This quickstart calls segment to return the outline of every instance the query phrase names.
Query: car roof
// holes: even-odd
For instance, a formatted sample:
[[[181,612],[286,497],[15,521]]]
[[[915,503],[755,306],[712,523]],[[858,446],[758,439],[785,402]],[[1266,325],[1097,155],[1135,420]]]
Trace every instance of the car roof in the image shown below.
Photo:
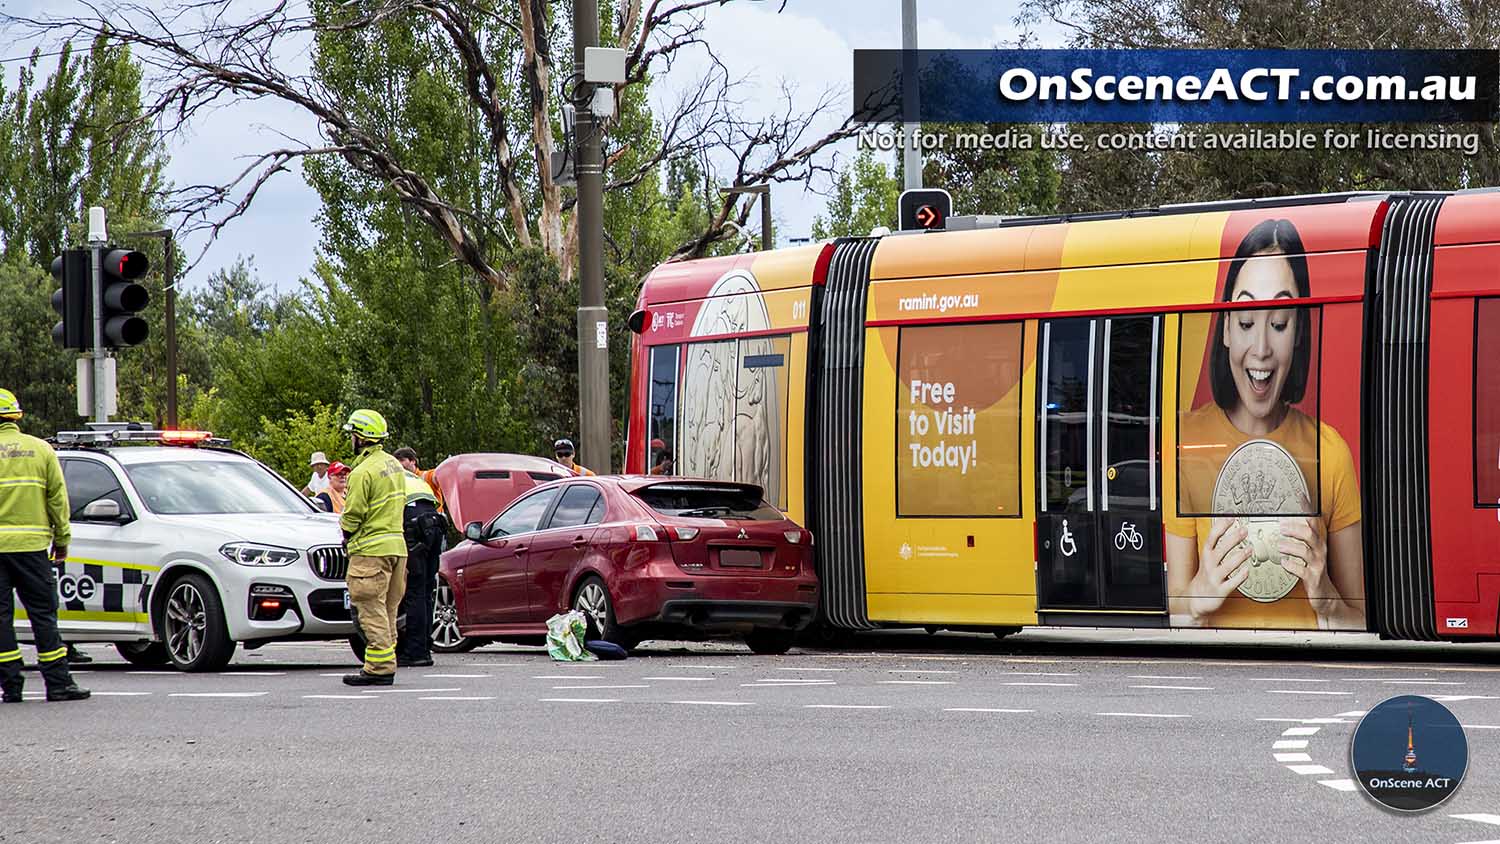
[[[763,498],[763,488],[756,484],[733,481],[686,477],[655,475],[620,475],[618,476],[605,476],[599,479],[612,481],[627,493],[632,493],[648,487],[665,485],[680,486],[699,486],[732,487]]]
[[[86,456],[92,454],[105,454],[122,464],[128,465],[161,462],[200,461],[239,461],[252,459],[240,452],[229,449],[188,446],[142,445],[123,445],[107,447],[74,447],[62,446],[57,449],[58,456]]]

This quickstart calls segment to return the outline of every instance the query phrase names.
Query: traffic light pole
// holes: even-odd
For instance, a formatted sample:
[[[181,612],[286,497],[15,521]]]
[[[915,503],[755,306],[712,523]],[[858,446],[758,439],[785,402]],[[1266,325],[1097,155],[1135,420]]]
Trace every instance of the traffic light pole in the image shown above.
[[[175,312],[175,242],[169,229],[165,237],[164,253],[165,319],[167,331],[166,342],[167,373],[168,377],[167,390],[167,423],[169,428],[175,429],[178,423],[177,344]]]
[[[607,342],[607,310],[604,303],[602,232],[603,223],[601,125],[591,106],[594,85],[579,81],[575,125],[577,140],[576,166],[579,251],[580,305],[577,313],[578,333],[580,463],[594,465],[604,474],[612,470],[609,406],[609,366]],[[574,0],[574,66],[581,78],[587,48],[598,46],[598,4],[592,0]]]
[[[102,288],[102,253],[105,246],[102,209],[90,209],[91,214],[90,249],[91,263],[90,282],[92,302],[92,316],[91,383],[93,417],[95,422],[108,422],[105,381],[106,353],[104,346],[104,314]],[[92,218],[94,210],[98,210],[99,227],[95,231]]]
[[[907,102],[908,116],[914,116],[917,107],[918,97],[917,51],[918,47],[917,32],[916,0],[902,0],[902,23],[904,68],[902,89]],[[908,122],[903,127],[904,142],[902,155],[903,173],[903,185],[906,191],[923,188],[922,155],[917,145],[920,123]]]

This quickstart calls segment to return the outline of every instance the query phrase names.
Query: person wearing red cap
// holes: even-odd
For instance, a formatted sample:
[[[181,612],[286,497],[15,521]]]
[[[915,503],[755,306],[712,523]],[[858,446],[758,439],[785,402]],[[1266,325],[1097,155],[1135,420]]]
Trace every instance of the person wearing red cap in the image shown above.
[[[328,467],[329,488],[315,495],[314,500],[325,512],[336,513],[342,513],[347,487],[350,468],[340,462],[334,462]]]

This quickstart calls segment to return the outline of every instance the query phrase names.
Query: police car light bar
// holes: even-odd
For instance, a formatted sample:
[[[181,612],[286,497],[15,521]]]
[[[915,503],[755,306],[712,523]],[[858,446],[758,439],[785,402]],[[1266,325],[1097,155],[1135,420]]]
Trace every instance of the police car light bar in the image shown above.
[[[214,437],[212,432],[192,430],[159,430],[136,424],[125,426],[97,426],[94,430],[59,432],[51,441],[55,443],[77,445],[105,445],[127,443],[159,443],[167,445],[210,445],[221,446],[230,444],[227,439]]]

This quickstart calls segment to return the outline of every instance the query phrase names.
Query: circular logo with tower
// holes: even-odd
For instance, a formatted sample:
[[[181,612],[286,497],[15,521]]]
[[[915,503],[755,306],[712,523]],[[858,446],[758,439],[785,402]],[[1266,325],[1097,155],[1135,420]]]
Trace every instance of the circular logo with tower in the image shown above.
[[[1456,716],[1442,703],[1420,695],[1404,695],[1385,700],[1367,712],[1356,728],[1351,744],[1351,766],[1361,789],[1375,802],[1394,811],[1411,813],[1427,811],[1446,801],[1459,787],[1468,767],[1468,749],[1466,735]]]

